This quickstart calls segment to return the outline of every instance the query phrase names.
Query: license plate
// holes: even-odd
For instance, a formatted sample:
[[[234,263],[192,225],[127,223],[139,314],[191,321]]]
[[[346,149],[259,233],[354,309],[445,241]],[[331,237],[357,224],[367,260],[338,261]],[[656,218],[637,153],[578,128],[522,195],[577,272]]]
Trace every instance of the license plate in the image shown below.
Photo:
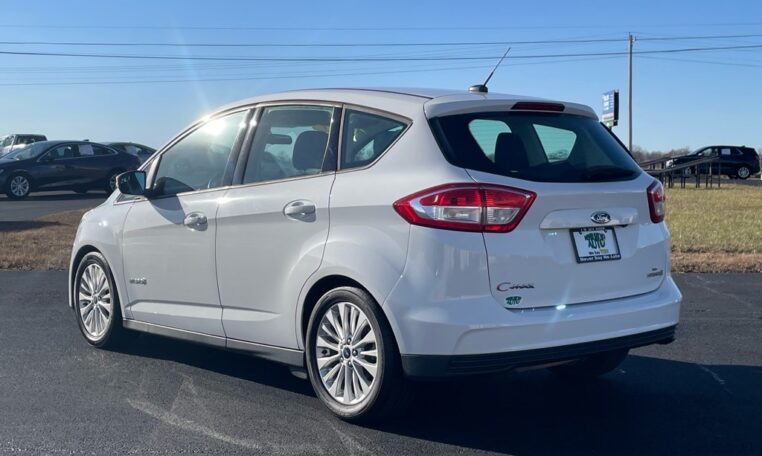
[[[584,263],[615,260],[621,259],[621,257],[614,227],[590,227],[570,230],[575,251],[576,258],[578,263]]]

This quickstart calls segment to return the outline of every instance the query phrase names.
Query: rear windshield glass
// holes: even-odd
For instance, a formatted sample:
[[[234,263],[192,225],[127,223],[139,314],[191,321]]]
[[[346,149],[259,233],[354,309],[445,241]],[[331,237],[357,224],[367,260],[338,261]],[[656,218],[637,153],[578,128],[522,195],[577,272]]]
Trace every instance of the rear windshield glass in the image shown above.
[[[602,182],[634,179],[641,173],[640,168],[612,135],[594,119],[568,114],[538,113],[490,112],[437,117],[431,121],[432,127],[448,161],[456,166],[521,179],[542,182]]]

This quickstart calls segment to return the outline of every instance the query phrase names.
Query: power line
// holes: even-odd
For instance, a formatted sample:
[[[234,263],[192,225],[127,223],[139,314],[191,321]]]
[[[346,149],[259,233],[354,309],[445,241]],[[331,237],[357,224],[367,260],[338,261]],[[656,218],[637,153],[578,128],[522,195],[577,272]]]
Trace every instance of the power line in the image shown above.
[[[127,47],[136,46],[157,47],[286,47],[420,47],[461,46],[490,45],[500,46],[505,45],[538,44],[577,43],[615,42],[623,40],[617,38],[610,38],[608,39],[569,39],[547,40],[517,41],[493,41],[471,42],[436,42],[396,43],[391,42],[381,43],[178,43],[156,42],[66,42],[42,41],[0,41],[0,45],[35,45],[66,46],[104,46]],[[754,35],[761,37],[762,35]]]
[[[40,82],[0,83],[0,86],[54,86],[77,85],[115,85],[157,83],[200,82],[239,81],[261,80],[294,79],[351,76],[386,74],[417,73],[421,72],[442,71],[467,70],[492,68],[492,65],[476,65],[472,66],[466,66],[412,69],[412,70],[367,71],[347,72],[341,73],[295,74],[291,72],[285,75],[253,76],[206,78],[122,80],[114,80],[66,81],[62,82],[58,77],[55,82]],[[593,57],[550,61],[541,61],[517,63],[509,63],[505,66],[540,65],[584,61],[612,59],[616,57]]]
[[[627,37],[621,38],[569,39],[502,41],[441,42],[391,42],[369,43],[222,43],[180,43],[158,42],[93,42],[71,41],[0,41],[0,45],[16,45],[25,46],[29,45],[54,46],[89,46],[140,47],[208,47],[212,48],[221,47],[251,47],[294,48],[305,47],[309,48],[330,47],[412,47],[495,46],[536,44],[589,43],[626,42]],[[638,38],[638,41],[677,41],[723,39],[752,38],[760,38],[762,34],[738,34],[736,35],[712,35],[694,36],[652,37]]]
[[[477,56],[405,57],[231,57],[199,56],[168,56],[152,55],[108,54],[68,53],[21,51],[0,51],[0,55],[39,56],[126,59],[216,61],[279,62],[400,62],[423,61],[471,61],[496,60],[501,56]],[[636,51],[632,53],[638,55],[653,54],[663,54],[744,49],[757,49],[762,48],[762,43],[752,45],[743,45],[685,48]],[[611,56],[627,55],[628,52],[613,51],[605,52],[520,55],[511,56],[512,60],[521,59],[532,59],[578,57]]]
[[[686,62],[693,63],[710,64],[726,66],[754,67],[758,68],[762,68],[762,64],[758,64],[737,62],[718,61],[704,60],[691,59],[681,58],[675,58],[652,56],[640,56],[639,58],[654,60],[667,61]]]
[[[486,25],[472,26],[335,26],[204,26],[132,25],[102,24],[98,25],[86,24],[79,25],[10,23],[11,24],[0,24],[4,28],[43,29],[117,29],[140,30],[186,30],[273,31],[281,30],[286,31],[374,31],[407,30],[413,31],[422,30],[533,30],[552,29],[600,29],[623,28],[658,28],[697,27],[760,26],[762,22],[736,22],[734,23],[687,23],[655,24],[645,25],[641,24],[593,25],[572,25],[568,24],[544,25],[512,25],[490,26]]]

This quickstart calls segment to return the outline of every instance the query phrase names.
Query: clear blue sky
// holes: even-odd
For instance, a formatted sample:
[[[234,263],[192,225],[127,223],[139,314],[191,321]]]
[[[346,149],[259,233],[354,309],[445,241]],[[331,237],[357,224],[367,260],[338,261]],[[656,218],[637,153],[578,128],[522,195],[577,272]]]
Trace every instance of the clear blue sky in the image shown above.
[[[622,122],[614,131],[627,142],[627,56],[524,59],[520,56],[627,51],[627,31],[639,38],[762,34],[762,1],[567,1],[323,1],[233,2],[133,0],[129,2],[61,0],[27,1],[5,0],[0,18],[0,41],[179,43],[354,43],[487,42],[621,38],[617,42],[516,44],[489,86],[494,91],[561,99],[588,104],[600,112],[602,91],[621,89]],[[465,89],[487,76],[489,61],[294,62],[188,61],[6,55],[0,53],[0,134],[14,132],[41,132],[52,138],[89,138],[93,140],[129,140],[160,146],[186,125],[221,104],[258,94],[294,88],[352,86],[411,86]],[[634,63],[634,144],[650,149],[692,148],[711,143],[731,143],[762,147],[762,48],[636,56]],[[422,47],[283,48],[239,48],[71,46],[0,44],[0,51],[179,56],[276,57],[397,57],[498,56],[506,49],[504,45]],[[762,37],[636,42],[635,51],[762,44]]]

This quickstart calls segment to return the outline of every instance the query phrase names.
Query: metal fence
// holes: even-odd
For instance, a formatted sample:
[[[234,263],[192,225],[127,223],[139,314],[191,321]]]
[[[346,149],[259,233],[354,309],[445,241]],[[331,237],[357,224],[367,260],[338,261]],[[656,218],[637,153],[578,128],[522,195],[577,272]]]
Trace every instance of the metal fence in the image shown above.
[[[701,187],[702,182],[707,189],[715,186],[715,176],[718,189],[721,185],[722,165],[718,156],[713,157],[706,157],[685,163],[668,166],[667,163],[675,158],[667,157],[641,162],[638,164],[649,174],[658,179],[665,185],[670,188],[674,187],[675,181],[679,182],[681,188],[685,188],[688,181],[695,181],[695,187]],[[707,173],[701,173],[704,164],[708,164]]]

